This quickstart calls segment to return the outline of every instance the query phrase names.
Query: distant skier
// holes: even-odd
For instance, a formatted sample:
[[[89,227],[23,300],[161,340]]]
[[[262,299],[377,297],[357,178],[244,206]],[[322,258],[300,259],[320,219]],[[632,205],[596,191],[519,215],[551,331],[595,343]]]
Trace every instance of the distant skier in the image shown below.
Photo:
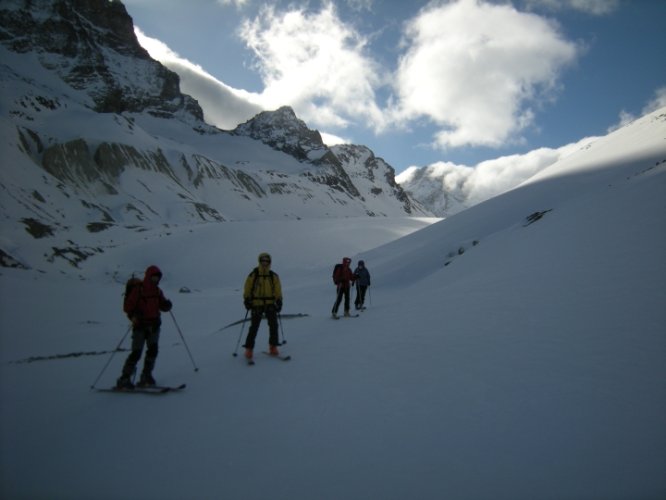
[[[269,355],[279,356],[278,347],[279,343],[278,332],[278,314],[282,308],[282,296],[281,283],[278,275],[270,269],[271,263],[271,256],[267,253],[261,253],[258,258],[259,266],[253,269],[245,281],[243,297],[246,309],[251,312],[251,322],[245,344],[245,356],[248,360],[252,360],[256,336],[263,316],[265,313],[269,326]]]
[[[366,292],[371,283],[370,274],[363,260],[360,260],[354,273],[356,287],[355,310],[364,310],[365,308],[364,304]]]
[[[162,273],[157,266],[152,265],[146,269],[143,281],[136,280],[136,284],[129,290],[125,297],[123,309],[132,323],[132,342],[131,351],[124,364],[121,375],[117,382],[117,388],[133,388],[132,378],[137,364],[141,357],[144,344],[147,346],[143,369],[138,386],[155,386],[155,381],[152,375],[158,353],[158,346],[161,322],[160,312],[169,312],[172,308],[172,303],[164,295],[158,285],[162,277]]]
[[[350,267],[352,260],[346,256],[340,264],[336,264],[333,273],[333,281],[337,288],[337,296],[332,311],[332,317],[336,320],[338,317],[338,310],[344,296],[344,316],[350,316],[350,288],[355,279]]]

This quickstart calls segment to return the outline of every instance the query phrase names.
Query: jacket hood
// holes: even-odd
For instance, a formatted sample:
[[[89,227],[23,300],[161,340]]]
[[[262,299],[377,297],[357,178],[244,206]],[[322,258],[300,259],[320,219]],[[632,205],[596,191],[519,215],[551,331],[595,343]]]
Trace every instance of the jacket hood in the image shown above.
[[[162,277],[162,273],[160,269],[155,265],[151,265],[146,269],[145,274],[145,279],[149,281],[151,277],[156,275],[160,277],[161,278]]]

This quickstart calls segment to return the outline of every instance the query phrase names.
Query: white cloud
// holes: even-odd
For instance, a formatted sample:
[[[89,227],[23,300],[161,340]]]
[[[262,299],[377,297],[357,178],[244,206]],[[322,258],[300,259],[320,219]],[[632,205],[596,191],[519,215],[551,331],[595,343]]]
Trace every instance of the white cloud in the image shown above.
[[[455,191],[471,205],[481,202],[515,187],[540,171],[556,162],[560,157],[559,149],[541,148],[522,155],[512,155],[482,162],[472,168],[464,166],[450,164],[435,164],[444,174],[444,187]]]
[[[260,98],[268,110],[287,104],[292,106],[301,118],[314,125],[344,127],[354,120],[361,120],[381,129],[383,125],[383,114],[375,102],[375,89],[382,84],[381,70],[374,61],[365,54],[366,39],[340,20],[332,3],[327,3],[320,12],[310,13],[298,8],[279,13],[272,7],[265,7],[258,17],[251,21],[245,21],[241,31],[241,37],[256,56],[256,66],[262,77],[265,87]]]
[[[327,3],[317,12],[294,7],[282,11],[266,6],[255,19],[244,21],[238,34],[255,56],[254,68],[260,73],[264,86],[261,93],[253,93],[233,88],[217,80],[197,65],[180,57],[159,41],[147,37],[137,30],[140,42],[153,56],[181,76],[181,89],[199,100],[208,122],[225,129],[232,128],[260,111],[290,105],[309,126],[338,132],[354,125],[380,132],[388,128],[407,127],[425,121],[439,128],[433,137],[434,145],[442,149],[469,145],[498,146],[510,141],[520,142],[520,131],[534,122],[535,109],[542,99],[550,99],[556,90],[560,71],[576,57],[576,47],[561,36],[554,25],[537,15],[519,12],[509,5],[496,5],[477,0],[458,0],[446,3],[433,3],[406,24],[403,52],[394,75],[377,63],[368,53],[368,39],[340,19],[332,2]],[[386,107],[378,103],[377,92],[395,90]],[[347,0],[360,6],[371,6],[371,0]]]
[[[346,0],[347,5],[353,10],[358,11],[372,11],[373,4],[374,0]]]
[[[135,33],[139,42],[149,53],[152,58],[157,60],[179,75],[181,83],[180,87],[182,92],[192,96],[197,100],[204,111],[204,117],[206,122],[223,129],[233,129],[238,124],[248,120],[263,110],[260,96],[243,90],[235,89],[219,81],[209,74],[201,67],[181,57],[160,41],[146,36],[139,28],[135,26]]]
[[[400,60],[396,81],[399,100],[395,115],[404,121],[427,117],[441,127],[435,138],[436,145],[442,148],[470,145],[499,146],[532,122],[534,112],[529,105],[542,98],[547,98],[556,87],[560,70],[576,57],[576,46],[562,37],[553,24],[538,16],[519,12],[509,5],[492,5],[476,0],[460,0],[454,3],[437,4],[420,12],[418,16],[409,22],[406,34],[407,51]]]
[[[525,0],[525,4],[529,7],[538,8],[544,8],[554,10],[572,9],[594,15],[602,15],[609,14],[614,11],[619,7],[620,0]]]
[[[636,116],[624,110],[622,110],[619,115],[619,122],[609,127],[606,131],[611,132],[627,125],[636,119]]]
[[[243,7],[248,4],[249,4],[249,0],[217,0],[218,3],[225,6],[228,5],[234,5],[239,9]]]
[[[666,86],[662,86],[655,91],[654,96],[643,108],[641,112],[641,116],[645,115],[666,106]],[[618,123],[608,128],[608,132],[611,132],[620,128],[630,123],[640,117],[623,110],[620,113]]]
[[[591,137],[556,149],[548,148],[540,148],[524,154],[516,154],[482,162],[474,166],[461,165],[450,162],[437,162],[425,167],[410,167],[396,177],[396,181],[423,199],[430,198],[440,210],[449,210],[448,216],[463,208],[474,205],[503,193],[518,186],[558,161],[583,148],[597,138]],[[458,201],[459,206],[452,208],[446,204],[449,197]]]
[[[323,142],[328,146],[332,146],[342,144],[350,144],[351,142],[350,140],[328,133],[320,132]]]
[[[653,99],[644,107],[642,111],[644,115],[666,106],[666,86],[662,86],[655,91],[655,95]]]

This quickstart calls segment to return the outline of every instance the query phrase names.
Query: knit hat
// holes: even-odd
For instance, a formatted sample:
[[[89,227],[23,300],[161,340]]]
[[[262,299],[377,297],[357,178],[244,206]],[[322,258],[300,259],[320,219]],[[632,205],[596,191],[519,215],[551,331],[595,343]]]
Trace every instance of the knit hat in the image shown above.
[[[259,254],[258,259],[258,260],[260,264],[262,260],[266,260],[267,259],[270,264],[272,260],[270,254],[266,253],[267,252],[263,252]]]

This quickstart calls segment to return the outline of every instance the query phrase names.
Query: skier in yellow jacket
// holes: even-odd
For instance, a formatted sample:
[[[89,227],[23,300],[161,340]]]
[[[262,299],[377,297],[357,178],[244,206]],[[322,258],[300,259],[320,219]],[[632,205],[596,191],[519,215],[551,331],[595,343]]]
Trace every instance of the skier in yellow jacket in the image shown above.
[[[269,353],[275,356],[279,355],[278,347],[279,343],[278,334],[278,314],[282,308],[282,293],[280,280],[278,275],[270,269],[271,263],[271,256],[267,253],[261,253],[258,258],[259,264],[248,276],[245,282],[243,295],[245,308],[251,312],[251,322],[245,344],[245,355],[246,359],[252,359],[256,336],[263,316],[265,313],[269,326]]]

